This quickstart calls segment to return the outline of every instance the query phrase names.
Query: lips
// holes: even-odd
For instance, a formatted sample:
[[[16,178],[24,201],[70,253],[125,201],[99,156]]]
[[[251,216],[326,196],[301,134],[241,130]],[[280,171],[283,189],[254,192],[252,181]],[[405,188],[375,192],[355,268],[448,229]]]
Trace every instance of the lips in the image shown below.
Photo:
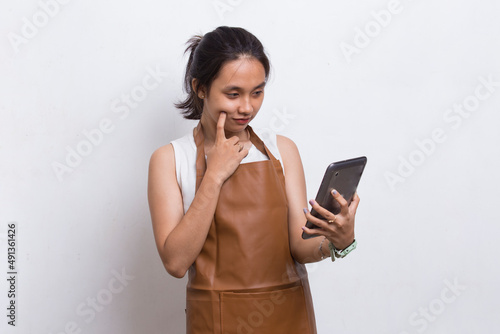
[[[234,121],[239,124],[243,125],[248,123],[250,120],[250,118],[244,118],[236,119],[235,117]]]

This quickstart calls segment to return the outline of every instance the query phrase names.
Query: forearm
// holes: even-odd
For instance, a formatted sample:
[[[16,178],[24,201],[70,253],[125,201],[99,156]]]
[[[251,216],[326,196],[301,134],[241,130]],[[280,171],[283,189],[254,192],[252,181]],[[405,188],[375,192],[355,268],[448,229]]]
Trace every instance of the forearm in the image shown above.
[[[198,256],[205,242],[215,211],[221,188],[223,182],[216,180],[218,179],[207,174],[203,179],[191,205],[181,220],[170,233],[164,243],[162,251],[162,256],[166,268],[169,273],[176,277],[183,277],[188,269]]]
[[[305,240],[300,237],[291,242],[291,249],[292,255],[296,261],[303,264],[317,262],[329,256],[330,252],[328,245],[328,240],[324,240],[324,236],[320,236]]]

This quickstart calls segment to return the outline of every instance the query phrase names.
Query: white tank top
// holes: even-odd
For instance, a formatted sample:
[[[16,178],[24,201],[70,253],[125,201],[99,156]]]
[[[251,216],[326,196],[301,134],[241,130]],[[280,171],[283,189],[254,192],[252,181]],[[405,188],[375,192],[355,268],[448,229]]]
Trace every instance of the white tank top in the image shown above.
[[[174,150],[177,182],[181,190],[184,208],[184,213],[186,213],[194,198],[196,186],[196,156],[197,150],[192,130],[189,133],[182,137],[171,142],[173,146]],[[280,154],[277,145],[276,134],[272,133],[268,130],[252,129],[261,139],[274,156],[282,163]],[[252,145],[247,156],[243,159],[241,163],[246,163],[258,161],[269,160],[268,157],[261,152],[253,145]],[[282,164],[283,171],[284,169]]]

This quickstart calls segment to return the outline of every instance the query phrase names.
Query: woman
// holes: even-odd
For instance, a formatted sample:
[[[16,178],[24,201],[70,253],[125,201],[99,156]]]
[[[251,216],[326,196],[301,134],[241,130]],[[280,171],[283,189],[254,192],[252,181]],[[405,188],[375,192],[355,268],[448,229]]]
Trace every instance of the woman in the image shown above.
[[[180,278],[188,272],[186,312],[188,333],[301,333],[316,333],[313,307],[304,263],[320,261],[331,254],[329,246],[343,250],[354,242],[354,216],[360,199],[356,194],[350,206],[335,190],[331,195],[341,204],[341,213],[334,215],[310,200],[312,207],[326,219],[322,220],[313,217],[307,209],[305,180],[301,160],[296,146],[290,139],[280,136],[262,141],[248,124],[257,114],[262,104],[270,66],[262,45],[256,37],[241,28],[220,27],[209,33],[191,38],[187,50],[190,54],[185,77],[185,88],[189,96],[176,106],[184,111],[185,118],[200,120],[193,132],[155,151],[150,162],[148,194],[156,244],[165,268],[172,276]],[[304,240],[300,237],[303,231],[321,237]],[[307,219],[320,228],[313,230],[304,227]]]

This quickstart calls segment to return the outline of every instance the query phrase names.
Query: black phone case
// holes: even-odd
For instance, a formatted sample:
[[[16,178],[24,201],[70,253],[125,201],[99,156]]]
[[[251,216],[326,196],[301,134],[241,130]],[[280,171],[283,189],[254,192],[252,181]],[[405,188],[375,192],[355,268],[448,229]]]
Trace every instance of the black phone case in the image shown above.
[[[348,202],[350,204],[355,193],[367,161],[367,157],[359,157],[337,162],[335,162],[329,165],[325,173],[316,197],[316,202],[323,207],[334,214],[338,214],[340,211],[340,206],[331,194],[331,189],[336,189]],[[311,214],[317,218],[326,220],[313,209],[312,208]],[[316,237],[318,235],[310,235],[304,232],[302,234],[302,238],[305,239]],[[318,227],[317,226],[308,221],[307,220],[306,227],[313,229]]]

